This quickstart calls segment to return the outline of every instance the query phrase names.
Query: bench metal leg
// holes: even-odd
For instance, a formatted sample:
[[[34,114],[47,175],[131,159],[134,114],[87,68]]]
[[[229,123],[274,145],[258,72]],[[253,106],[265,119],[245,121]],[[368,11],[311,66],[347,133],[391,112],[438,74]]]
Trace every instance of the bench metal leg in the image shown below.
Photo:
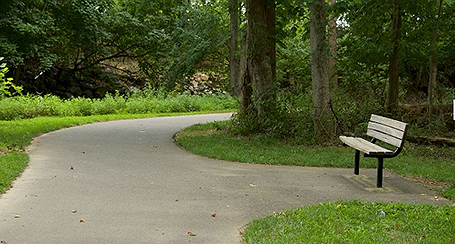
[[[383,159],[382,157],[378,157],[378,161],[377,176],[377,186],[378,188],[382,188],[383,172]]]
[[[360,152],[359,150],[355,150],[355,162],[354,173],[355,175],[359,175],[359,166],[360,156]]]

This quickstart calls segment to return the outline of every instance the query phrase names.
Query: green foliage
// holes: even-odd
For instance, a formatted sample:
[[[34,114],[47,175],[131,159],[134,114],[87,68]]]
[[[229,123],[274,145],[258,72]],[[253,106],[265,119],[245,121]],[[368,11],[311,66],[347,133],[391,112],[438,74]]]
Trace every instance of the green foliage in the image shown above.
[[[8,96],[16,95],[20,95],[22,91],[22,87],[18,86],[17,86],[13,83],[12,82],[13,78],[5,78],[5,74],[10,70],[6,67],[6,63],[0,63],[0,95],[0,99],[5,97]],[[3,60],[3,57],[0,57],[0,62]]]
[[[385,85],[379,86],[378,80],[383,84],[388,80],[388,70],[383,68],[388,66],[392,49],[391,36],[391,21],[392,1],[357,0],[355,1],[338,1],[338,10],[344,24],[339,27],[339,36],[338,41],[340,82],[350,86],[364,88],[365,85],[380,88],[381,99],[386,96],[387,90]],[[426,95],[419,92],[426,92],[428,80],[428,72],[429,48],[435,26],[438,5],[438,1],[401,1],[400,6],[402,13],[402,33],[399,46],[401,102],[419,103]],[[455,25],[453,16],[454,10],[454,1],[444,1],[441,18],[438,40],[436,44],[436,57],[438,65],[438,79],[446,88],[454,86],[453,82],[448,82],[455,74],[447,65],[454,63],[453,55],[450,57],[444,54],[449,53],[453,54],[455,50],[452,44],[455,42],[453,28],[450,30],[446,27]]]
[[[451,206],[437,206],[424,204],[412,205],[401,203],[390,204],[377,202],[373,203],[353,200],[355,201],[342,201],[331,203],[324,203],[292,210],[287,210],[264,219],[253,221],[245,230],[243,238],[246,243],[404,243],[450,243],[454,241],[455,223],[455,208]]]
[[[303,91],[307,87],[311,87],[311,54],[308,31],[308,19],[293,19],[282,29],[288,34],[282,38],[278,44],[277,49],[277,82],[281,88],[293,90],[297,92]]]
[[[56,61],[56,57],[52,52],[50,48],[56,43],[58,39],[56,27],[51,13],[47,7],[47,1],[23,0],[24,1],[12,0],[2,4],[0,11],[0,53],[4,56],[11,67],[16,67],[30,63],[34,69],[44,69],[49,67]]]
[[[226,74],[227,70],[226,59],[228,56],[227,44],[229,40],[228,13],[227,7],[217,1],[211,1],[204,4],[189,3],[181,6],[180,11],[180,17],[175,21],[171,35],[171,53],[173,60],[167,78],[173,82],[182,80],[183,76],[191,76],[198,69],[200,70],[213,71]],[[168,84],[172,89],[175,84],[171,83]]]
[[[123,96],[117,93],[113,95],[108,93],[103,99],[92,99],[80,97],[65,100],[53,95],[37,96],[39,95],[28,95],[11,97],[7,97],[0,99],[0,120],[12,120],[33,118],[41,116],[88,116],[95,115],[137,113],[143,114],[152,113],[188,112],[205,111],[223,111],[236,109],[238,105],[236,100],[227,95],[207,95],[203,96],[175,95],[165,96],[161,94],[156,94],[152,91],[143,91]]]
[[[18,78],[16,82],[20,82],[28,92],[45,92],[39,87],[45,80],[47,85],[57,86],[59,82],[64,86],[71,84],[104,82],[111,83],[115,78],[103,77],[104,72],[118,74],[126,70],[128,74],[137,73],[140,67],[140,77],[148,77],[153,88],[166,87],[171,91],[177,83],[183,82],[185,76],[190,76],[197,70],[208,70],[226,76],[228,71],[226,63],[228,35],[228,12],[224,1],[211,1],[203,4],[190,3],[178,0],[166,1],[130,0],[101,0],[29,1],[11,0],[0,12],[0,52],[4,54]],[[117,65],[125,61],[132,63],[134,68]],[[94,96],[102,97],[104,93]],[[82,95],[75,92],[75,96]]]

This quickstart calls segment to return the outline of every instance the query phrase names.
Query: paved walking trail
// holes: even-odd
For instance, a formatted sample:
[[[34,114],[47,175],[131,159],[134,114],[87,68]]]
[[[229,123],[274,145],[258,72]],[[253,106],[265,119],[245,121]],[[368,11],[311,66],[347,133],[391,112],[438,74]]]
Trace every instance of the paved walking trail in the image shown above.
[[[432,192],[396,175],[385,171],[384,190],[379,192],[375,187],[375,169],[361,169],[361,176],[354,177],[351,169],[316,168],[285,166],[255,165],[214,160],[193,155],[176,146],[172,139],[176,132],[192,124],[228,119],[230,114],[215,114],[130,120],[91,124],[62,130],[46,134],[35,139],[29,149],[31,163],[22,176],[15,182],[14,187],[0,198],[0,243],[16,244],[89,243],[239,243],[241,239],[239,230],[250,221],[289,208],[329,201],[356,199],[373,201],[444,204],[448,202],[440,197],[437,201]],[[190,236],[187,232],[192,232],[196,236]]]

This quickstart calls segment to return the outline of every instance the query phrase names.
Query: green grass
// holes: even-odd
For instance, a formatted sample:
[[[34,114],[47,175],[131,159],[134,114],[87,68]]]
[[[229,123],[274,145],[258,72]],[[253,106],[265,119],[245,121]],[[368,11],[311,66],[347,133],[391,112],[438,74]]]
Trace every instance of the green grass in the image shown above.
[[[223,124],[217,122],[210,125],[196,125],[188,128],[182,132],[178,133],[176,140],[182,147],[196,154],[212,158],[238,162],[269,164],[294,165],[305,166],[334,167],[348,167],[352,166],[352,154],[343,148],[332,148],[328,151],[325,147],[315,146],[313,147],[289,145],[284,142],[273,140],[271,138],[259,136],[248,138],[233,136],[215,128],[216,124]],[[369,162],[369,166],[374,166]],[[206,126],[212,126],[207,128]]]
[[[195,125],[184,130],[177,135],[176,140],[180,145],[193,153],[213,158],[231,161],[264,164],[296,165],[303,166],[353,168],[354,150],[347,147],[337,146],[304,146],[286,142],[262,135],[246,138],[230,134],[227,129],[230,125],[230,121],[226,122],[218,122],[202,125]],[[455,161],[455,150],[448,148],[443,148],[406,144],[405,149],[398,157],[384,160],[386,168],[401,175],[420,179],[426,182],[430,181],[441,187],[434,189],[447,198],[455,200]],[[372,168],[377,167],[377,159],[361,157],[361,167]]]
[[[23,171],[27,165],[28,161],[28,156],[26,153],[12,152],[5,155],[0,156],[0,193],[2,193],[9,189],[11,185],[13,180],[17,178]]]
[[[256,220],[249,224],[244,233],[243,238],[246,243],[325,243],[455,243],[455,209],[452,205],[443,207],[423,204],[417,205],[411,205],[400,203],[389,204],[383,203],[372,203],[360,201],[351,201],[347,202],[324,203],[292,210],[288,210],[262,219]]]
[[[29,95],[10,97],[0,99],[0,120],[10,120],[25,119],[43,116],[58,116],[62,117],[79,116],[104,115],[111,114],[149,114],[166,113],[208,111],[231,111],[236,109],[239,101],[227,95],[213,95],[195,96],[179,94],[173,95],[169,95],[157,94],[153,91],[141,91],[130,95],[108,94],[103,99],[92,99],[80,97],[69,99],[61,99],[57,96],[51,95],[40,96],[36,95]]]

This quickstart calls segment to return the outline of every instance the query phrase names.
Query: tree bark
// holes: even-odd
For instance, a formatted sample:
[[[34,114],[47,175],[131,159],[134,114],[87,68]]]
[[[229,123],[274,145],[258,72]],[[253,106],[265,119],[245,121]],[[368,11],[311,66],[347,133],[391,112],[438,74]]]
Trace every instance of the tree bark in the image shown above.
[[[429,105],[428,112],[429,116],[430,116],[434,113],[433,104],[434,106],[434,101],[436,98],[437,76],[437,66],[435,60],[435,49],[438,33],[440,16],[441,14],[442,5],[443,1],[441,0],[439,1],[438,14],[436,21],[432,39],[429,52],[430,53],[429,58],[429,73],[428,96],[428,107]]]
[[[328,64],[329,66],[329,74],[331,90],[332,90],[336,89],[338,85],[337,64],[337,31],[336,16],[330,15],[329,18],[328,24],[329,38],[329,42],[330,52]],[[333,6],[336,4],[336,0],[329,0],[328,4],[330,5],[328,6]]]
[[[401,27],[402,21],[401,14],[401,9],[399,0],[393,0],[392,25],[392,42],[393,48],[389,66],[389,87],[387,101],[386,106],[386,110],[391,113],[397,112],[398,106],[399,82],[399,46],[401,35]]]
[[[310,7],[310,19],[311,17],[310,29],[311,61],[312,65],[311,69],[312,73],[313,103],[313,115],[315,138],[318,142],[324,142],[332,139],[335,135],[334,118],[330,106],[329,70],[328,65],[329,52],[326,33],[327,21],[325,4],[325,0],[316,0]]]
[[[230,42],[230,83],[231,95],[235,97],[239,97],[241,92],[241,87],[239,83],[240,77],[240,69],[239,46],[239,26],[238,22],[239,16],[239,11],[238,0],[230,0],[230,9],[229,7],[230,15],[230,29],[231,33]]]
[[[242,105],[247,110],[245,101],[249,101],[253,103],[254,112],[257,117],[259,125],[263,124],[274,110],[275,97],[273,85],[276,73],[275,22],[275,10],[274,1],[270,0],[246,0],[247,27],[246,48],[246,64],[243,86],[251,85],[251,89],[254,99],[244,96],[249,94],[244,92]],[[248,89],[244,87],[243,91],[248,91]]]

